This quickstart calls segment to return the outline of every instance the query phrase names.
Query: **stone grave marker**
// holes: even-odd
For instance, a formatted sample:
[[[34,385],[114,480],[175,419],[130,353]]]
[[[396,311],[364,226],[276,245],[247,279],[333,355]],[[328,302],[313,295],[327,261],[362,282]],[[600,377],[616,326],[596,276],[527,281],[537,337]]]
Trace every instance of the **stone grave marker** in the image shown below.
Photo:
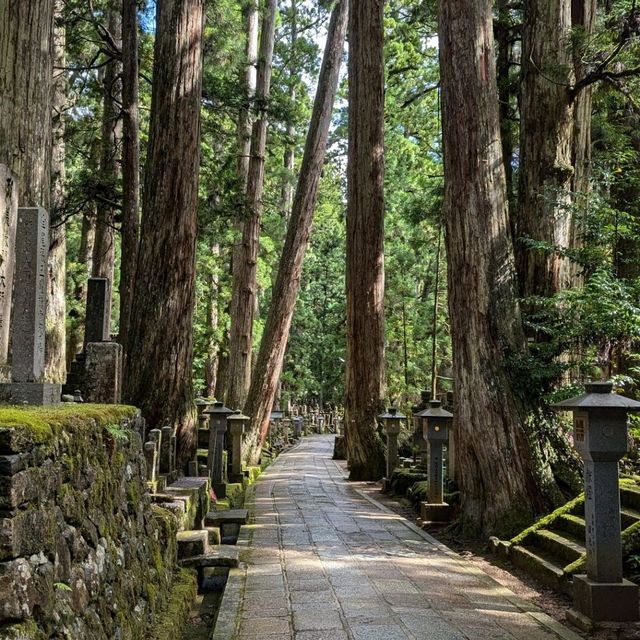
[[[12,354],[11,383],[0,385],[0,399],[14,403],[47,404],[59,402],[61,395],[61,385],[49,384],[43,382],[45,359],[45,318],[47,299],[46,283],[49,240],[49,216],[43,208],[19,208],[16,238],[16,246],[11,348]]]

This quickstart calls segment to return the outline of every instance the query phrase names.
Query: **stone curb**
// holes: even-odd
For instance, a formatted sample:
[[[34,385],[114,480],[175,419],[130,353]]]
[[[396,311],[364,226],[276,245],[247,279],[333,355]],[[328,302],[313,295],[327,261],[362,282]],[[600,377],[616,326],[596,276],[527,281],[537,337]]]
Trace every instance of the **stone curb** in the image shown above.
[[[563,640],[583,640],[583,636],[579,635],[558,622],[535,605],[517,595],[496,581],[478,568],[470,566],[461,559],[459,555],[411,522],[388,508],[362,491],[354,488],[354,491],[367,501],[384,513],[394,515],[410,530],[431,544],[444,554],[458,563],[463,571],[478,577],[489,586],[499,589],[500,595],[504,597],[523,613],[531,617],[539,624]],[[342,469],[336,464],[339,471],[343,473]]]

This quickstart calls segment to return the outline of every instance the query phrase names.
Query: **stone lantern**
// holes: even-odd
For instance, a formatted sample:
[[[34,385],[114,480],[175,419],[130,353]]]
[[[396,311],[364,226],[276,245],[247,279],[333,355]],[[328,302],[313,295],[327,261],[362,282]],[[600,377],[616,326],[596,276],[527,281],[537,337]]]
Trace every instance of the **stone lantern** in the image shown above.
[[[392,473],[398,462],[398,439],[401,429],[401,422],[407,419],[403,414],[399,412],[397,408],[393,407],[388,409],[388,412],[380,415],[379,419],[383,420],[387,438],[386,478],[383,481],[383,492],[388,489]]]
[[[269,441],[271,445],[273,437],[278,435],[280,421],[284,418],[284,413],[278,409],[273,409],[270,414],[269,429]]]
[[[440,400],[433,399],[429,401],[429,407],[416,415],[422,420],[423,436],[428,444],[428,501],[421,504],[421,516],[424,521],[443,522],[448,521],[450,509],[448,504],[443,501],[443,445],[448,443],[449,435],[453,421],[453,414],[443,409]]]
[[[226,486],[224,482],[224,475],[223,458],[225,443],[225,434],[227,430],[227,419],[234,411],[224,406],[222,402],[216,402],[203,412],[209,416],[210,431],[207,462],[207,466],[210,474],[212,486],[218,498],[226,498]]]
[[[250,417],[243,414],[238,410],[227,418],[228,427],[231,438],[231,473],[228,480],[232,483],[242,483],[244,479],[244,474],[242,468],[242,437],[250,423]]]
[[[609,382],[594,382],[585,385],[585,394],[554,404],[554,409],[573,412],[574,444],[584,462],[586,550],[586,575],[575,575],[573,582],[574,607],[576,611],[594,621],[630,621],[639,619],[638,586],[623,579],[618,462],[627,451],[627,418],[629,411],[640,411],[640,402],[613,393],[613,384]]]

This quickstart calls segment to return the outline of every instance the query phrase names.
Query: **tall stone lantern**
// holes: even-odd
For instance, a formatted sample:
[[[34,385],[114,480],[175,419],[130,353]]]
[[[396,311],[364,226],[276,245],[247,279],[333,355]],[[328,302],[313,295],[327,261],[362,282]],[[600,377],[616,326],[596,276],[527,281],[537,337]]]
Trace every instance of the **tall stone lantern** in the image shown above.
[[[401,424],[406,418],[396,407],[390,407],[387,412],[378,416],[384,422],[384,426],[387,437],[386,477],[383,481],[383,491],[390,489],[390,481],[392,473],[398,462],[398,439],[401,429]]]
[[[449,441],[449,435],[453,422],[453,414],[443,409],[440,400],[433,399],[429,401],[429,407],[416,415],[422,420],[423,436],[428,444],[428,502],[423,502],[421,506],[421,516],[423,520],[434,522],[447,522],[450,514],[450,507],[443,499],[443,445]]]
[[[234,411],[224,406],[222,402],[216,402],[211,406],[204,410],[204,414],[209,416],[210,429],[207,465],[211,479],[212,486],[218,498],[226,498],[226,485],[224,481],[224,472],[223,459],[225,444],[225,436],[227,429],[227,419]]]
[[[638,586],[623,578],[618,463],[627,451],[627,413],[640,410],[640,402],[613,393],[613,384],[609,382],[595,382],[585,385],[585,394],[554,404],[556,410],[573,412],[573,433],[575,446],[584,463],[586,550],[586,575],[574,575],[574,607],[577,613],[586,616],[594,621],[630,621],[639,619]]]

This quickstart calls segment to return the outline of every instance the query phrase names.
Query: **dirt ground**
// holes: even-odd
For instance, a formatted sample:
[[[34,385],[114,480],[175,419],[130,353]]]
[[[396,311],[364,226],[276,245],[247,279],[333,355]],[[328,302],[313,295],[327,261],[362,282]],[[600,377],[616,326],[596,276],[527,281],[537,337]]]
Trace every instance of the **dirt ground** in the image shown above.
[[[480,541],[461,540],[444,530],[443,526],[429,525],[422,527],[423,524],[408,502],[402,502],[383,494],[379,483],[358,483],[358,488],[377,500],[393,511],[405,517],[472,563],[517,595],[530,601],[552,617],[585,638],[592,640],[640,640],[640,623],[629,624],[625,623],[609,624],[605,627],[586,633],[575,628],[567,620],[566,613],[572,604],[568,596],[553,591],[539,584],[529,576],[510,564],[507,560],[493,555],[486,544]]]

